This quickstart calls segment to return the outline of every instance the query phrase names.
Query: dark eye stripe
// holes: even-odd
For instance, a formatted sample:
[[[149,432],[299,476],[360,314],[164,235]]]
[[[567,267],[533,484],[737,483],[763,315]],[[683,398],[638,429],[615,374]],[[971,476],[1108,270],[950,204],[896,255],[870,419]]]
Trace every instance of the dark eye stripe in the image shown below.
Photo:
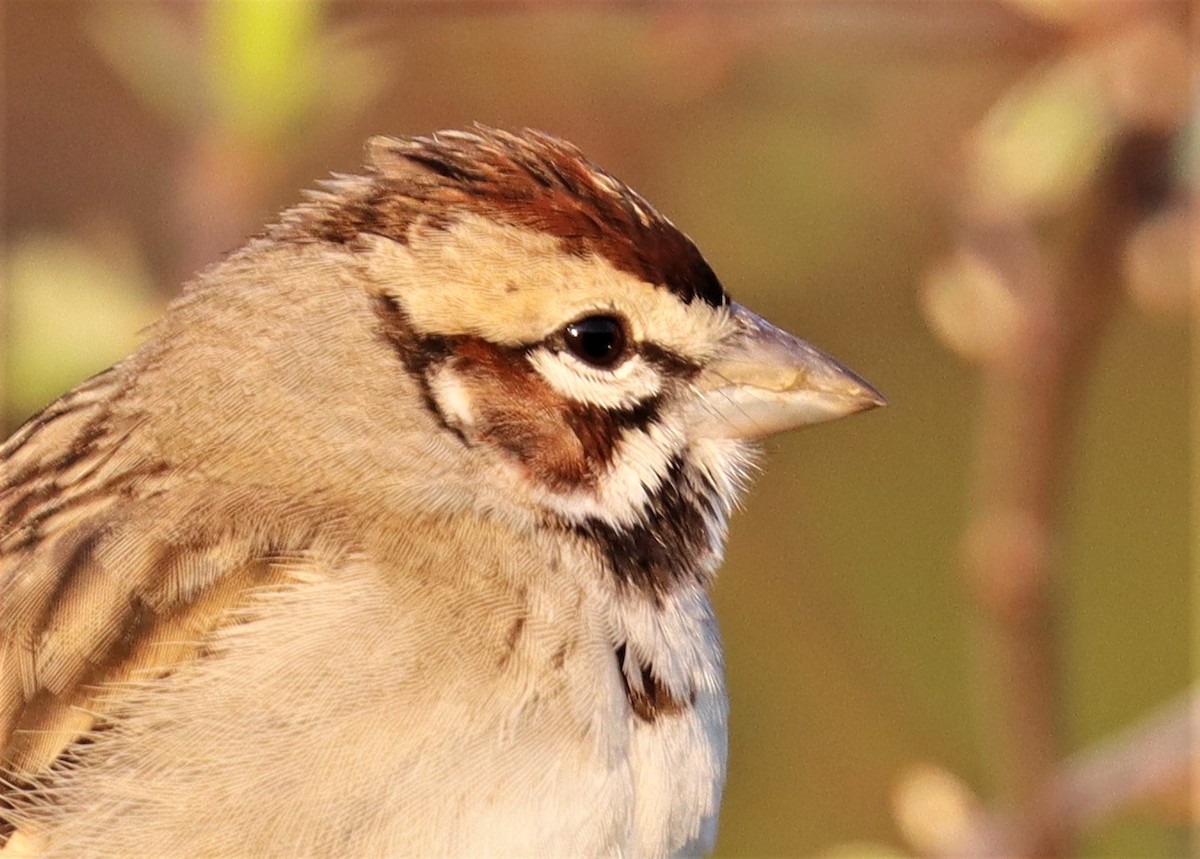
[[[529,352],[546,344],[523,347],[504,347],[476,337],[441,337],[417,334],[398,301],[381,296],[374,306],[383,337],[418,387],[424,404],[437,423],[467,445],[483,440],[521,461],[535,478],[550,488],[563,491],[595,485],[612,461],[617,447],[629,431],[645,430],[659,420],[666,396],[660,393],[621,407],[605,407],[565,397],[551,386],[528,360]],[[470,392],[475,424],[469,435],[443,412],[432,389],[433,374],[448,364]],[[699,368],[652,344],[641,344],[637,351],[666,375],[687,378]]]
[[[690,379],[701,370],[700,364],[653,342],[628,341],[624,348],[627,357],[638,355],[669,378],[684,380]],[[555,349],[564,348],[561,330],[540,343],[534,344],[523,348],[526,353],[545,346]]]
[[[649,363],[667,375],[676,378],[685,380],[691,378],[699,372],[701,368],[700,364],[654,343],[641,343],[636,346],[636,351]]]
[[[386,338],[418,385],[436,421],[468,443],[468,439],[447,421],[431,392],[429,378],[448,361],[470,389],[476,422],[471,434],[522,462],[530,476],[552,490],[568,491],[595,486],[611,464],[618,445],[628,432],[646,429],[659,420],[669,394],[660,394],[624,408],[606,408],[565,398],[552,388],[528,361],[528,352],[543,345],[509,349],[477,338],[422,338],[414,333],[397,304],[383,301],[376,308]],[[635,523],[618,527],[592,517],[579,521],[557,519],[560,527],[594,545],[620,584],[659,600],[681,581],[706,582],[715,563],[714,533],[722,519],[718,492],[706,475],[687,464],[683,451],[674,454],[658,487],[649,494]],[[699,366],[653,344],[639,344],[638,352],[667,375],[686,378],[699,370]]]

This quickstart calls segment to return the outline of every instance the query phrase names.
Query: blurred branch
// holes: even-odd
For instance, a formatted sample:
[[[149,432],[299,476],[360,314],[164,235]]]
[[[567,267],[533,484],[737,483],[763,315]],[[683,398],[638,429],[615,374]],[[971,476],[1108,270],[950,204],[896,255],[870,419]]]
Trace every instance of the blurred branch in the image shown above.
[[[174,192],[179,250],[174,283],[187,278],[235,246],[263,219],[273,188],[292,160],[315,141],[334,132],[379,94],[389,68],[379,53],[355,42],[345,30],[333,27],[327,0],[292,0],[286,3],[208,1],[187,6],[156,4],[97,8],[91,18],[92,41],[122,79],[180,138]]]
[[[984,678],[995,685],[991,709],[994,748],[1008,795],[1027,818],[1027,855],[1054,856],[1067,852],[1067,832],[1058,830],[1056,810],[1041,805],[1042,787],[1051,780],[1063,750],[1056,710],[1060,688],[1056,564],[1060,506],[1080,395],[1088,377],[1091,361],[1119,291],[1120,255],[1126,238],[1144,214],[1143,191],[1158,181],[1167,153],[1165,141],[1134,137],[1120,144],[1069,222],[1065,223],[1057,265],[1050,264],[1031,228],[1023,219],[968,216],[962,243],[987,266],[1002,273],[1015,306],[1005,314],[1011,328],[984,357],[984,405],[976,469],[974,512],[965,541],[964,571],[985,612],[981,662]]]
[[[1145,218],[1170,201],[1173,136],[1187,113],[1175,91],[1187,83],[1178,63],[1160,61],[1178,53],[1178,28],[1149,14],[1137,27],[1090,43],[1017,87],[992,111],[973,138],[968,186],[959,208],[959,249],[954,259],[935,272],[922,295],[930,322],[952,348],[980,365],[983,375],[983,406],[975,473],[972,514],[964,539],[963,572],[981,607],[980,677],[988,687],[989,744],[1009,807],[1003,844],[988,855],[1056,857],[1069,853],[1079,826],[1066,814],[1069,792],[1062,791],[1058,774],[1063,745],[1060,721],[1059,630],[1061,593],[1057,558],[1062,538],[1060,517],[1080,397],[1089,378],[1092,359],[1121,290],[1127,244]],[[1083,14],[1093,7],[1064,0],[1058,5]],[[1157,95],[1128,99],[1127,92]]]
[[[1187,795],[1191,773],[1198,760],[1194,731],[1200,719],[1200,691],[1193,691],[1131,729],[1069,760],[1038,797],[1038,805],[1052,818],[1059,837],[1073,837],[1122,810],[1167,793]],[[943,855],[957,857],[989,857],[1017,855],[1028,836],[1009,817],[984,815],[975,820],[962,843]]]
[[[1200,689],[1194,689],[1127,730],[1067,760],[1044,787],[1037,802],[1054,820],[1059,833],[1071,839],[1112,816],[1136,806],[1151,806],[1173,813],[1183,804],[1186,815],[1197,800],[1190,790],[1192,772],[1200,763],[1195,731],[1200,724]],[[951,859],[980,859],[984,857],[1007,857],[1025,854],[1029,836],[1024,823],[1007,814],[986,812],[968,787],[945,770],[927,765],[912,769],[899,783],[894,798],[895,818],[904,837],[921,855]]]

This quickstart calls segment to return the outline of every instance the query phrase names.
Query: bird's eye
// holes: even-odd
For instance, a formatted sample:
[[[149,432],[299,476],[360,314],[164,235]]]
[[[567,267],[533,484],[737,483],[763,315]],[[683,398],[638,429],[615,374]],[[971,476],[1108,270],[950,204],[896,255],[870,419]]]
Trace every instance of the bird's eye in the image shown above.
[[[624,326],[621,320],[613,316],[595,315],[583,318],[569,324],[565,328],[563,334],[567,348],[578,358],[595,367],[610,367],[619,361],[625,353],[627,340]]]

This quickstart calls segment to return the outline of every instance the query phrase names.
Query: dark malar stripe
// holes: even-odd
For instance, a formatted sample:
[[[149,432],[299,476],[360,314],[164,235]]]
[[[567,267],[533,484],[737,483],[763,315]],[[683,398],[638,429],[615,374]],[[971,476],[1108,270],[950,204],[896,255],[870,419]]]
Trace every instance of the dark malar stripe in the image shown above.
[[[630,406],[621,408],[606,408],[589,404],[573,402],[568,405],[564,413],[565,424],[578,439],[582,447],[584,459],[590,467],[588,485],[594,485],[613,459],[616,448],[628,430],[644,430],[658,419],[662,403],[661,397],[655,396]]]
[[[719,521],[716,488],[698,472],[685,466],[682,456],[673,458],[661,483],[648,500],[638,521],[630,526],[615,526],[591,517],[581,523],[567,523],[566,528],[597,546],[607,565],[619,582],[651,596],[657,603],[681,581],[707,583],[713,563],[712,531]]]

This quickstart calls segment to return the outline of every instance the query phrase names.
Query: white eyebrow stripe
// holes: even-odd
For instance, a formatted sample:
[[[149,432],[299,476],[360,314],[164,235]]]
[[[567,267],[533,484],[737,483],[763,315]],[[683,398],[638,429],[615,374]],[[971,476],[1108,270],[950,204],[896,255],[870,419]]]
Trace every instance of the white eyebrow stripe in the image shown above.
[[[607,409],[630,409],[660,394],[664,385],[661,372],[639,355],[632,355],[611,371],[593,369],[567,353],[541,346],[532,350],[528,357],[532,366],[558,394],[574,401]]]

